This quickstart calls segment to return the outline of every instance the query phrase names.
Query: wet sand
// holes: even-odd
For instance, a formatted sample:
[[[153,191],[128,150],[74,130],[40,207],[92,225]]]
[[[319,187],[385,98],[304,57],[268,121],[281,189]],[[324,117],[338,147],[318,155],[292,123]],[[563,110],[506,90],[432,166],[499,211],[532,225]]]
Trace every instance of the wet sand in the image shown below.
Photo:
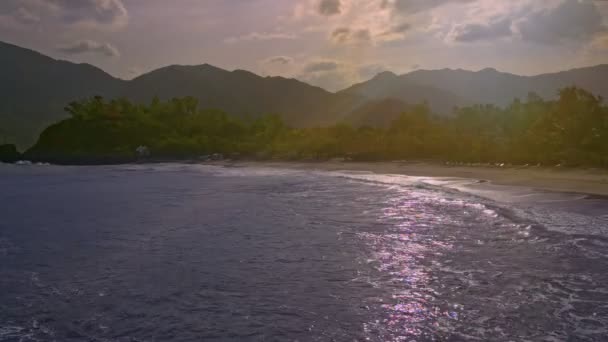
[[[543,190],[591,194],[604,196],[608,196],[608,171],[599,169],[581,169],[530,167],[500,167],[478,166],[450,166],[438,164],[419,162],[341,162],[337,161],[317,162],[280,162],[237,162],[234,166],[255,166],[277,167],[295,169],[312,169],[332,171],[342,170],[357,171],[365,171],[382,174],[400,174],[412,176],[441,177],[450,177],[483,180],[499,185],[520,186]]]

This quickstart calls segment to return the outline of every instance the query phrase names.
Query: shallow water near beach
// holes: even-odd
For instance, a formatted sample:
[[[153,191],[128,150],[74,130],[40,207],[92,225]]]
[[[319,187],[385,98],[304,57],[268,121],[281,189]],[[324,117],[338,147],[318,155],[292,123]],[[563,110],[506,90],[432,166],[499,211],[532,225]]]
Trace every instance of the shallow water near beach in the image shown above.
[[[245,340],[368,341],[605,341],[608,330],[608,201],[600,197],[493,185],[472,180],[413,177],[342,171],[288,170],[276,168],[161,164],[82,167],[0,165],[0,341],[240,341]]]

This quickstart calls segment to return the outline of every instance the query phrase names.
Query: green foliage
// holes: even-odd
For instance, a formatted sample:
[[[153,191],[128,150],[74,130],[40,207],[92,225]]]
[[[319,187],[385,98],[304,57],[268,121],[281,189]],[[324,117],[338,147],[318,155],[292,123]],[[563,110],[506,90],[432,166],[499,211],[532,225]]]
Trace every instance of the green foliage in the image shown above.
[[[18,161],[21,157],[20,153],[17,150],[16,146],[11,144],[0,144],[0,162],[13,162]]]
[[[88,159],[101,161],[134,159],[136,147],[148,146],[154,158],[190,158],[216,153],[254,158],[268,158],[314,160],[342,157],[357,160],[427,159],[473,162],[587,165],[608,167],[608,108],[602,104],[602,100],[579,88],[571,87],[561,90],[557,101],[544,101],[535,94],[530,94],[524,103],[517,99],[504,109],[491,105],[479,105],[455,109],[454,115],[448,118],[433,117],[427,104],[416,105],[403,113],[386,128],[365,126],[357,127],[343,123],[327,127],[291,128],[285,125],[280,116],[268,115],[252,120],[241,120],[216,110],[200,110],[196,98],[188,97],[162,102],[156,98],[148,105],[136,105],[125,99],[106,101],[100,97],[70,103],[65,110],[71,114],[71,118],[51,126],[42,133],[38,143],[26,153],[30,158],[54,161]]]

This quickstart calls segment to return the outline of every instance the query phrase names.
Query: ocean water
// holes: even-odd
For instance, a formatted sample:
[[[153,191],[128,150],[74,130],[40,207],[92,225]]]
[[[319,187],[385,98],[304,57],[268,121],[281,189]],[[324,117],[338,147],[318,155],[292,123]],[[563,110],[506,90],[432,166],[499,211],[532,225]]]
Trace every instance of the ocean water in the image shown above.
[[[78,167],[0,165],[0,341],[490,341],[606,341],[608,337],[608,201],[600,197],[546,192],[526,188],[504,187],[463,179],[444,179],[351,172],[298,171],[256,167],[225,167],[175,164]]]

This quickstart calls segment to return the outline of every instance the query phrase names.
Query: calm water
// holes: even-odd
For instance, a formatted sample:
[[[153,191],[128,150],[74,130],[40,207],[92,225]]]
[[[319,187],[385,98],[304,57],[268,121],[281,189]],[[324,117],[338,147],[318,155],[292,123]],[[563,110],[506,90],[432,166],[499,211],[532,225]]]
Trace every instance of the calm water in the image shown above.
[[[459,341],[463,340],[524,341],[606,341],[608,337],[608,201],[598,198],[478,184],[469,181],[341,172],[298,171],[258,168],[224,168],[208,166],[170,164],[108,167],[0,166],[0,341],[231,341],[254,340],[279,341]]]

